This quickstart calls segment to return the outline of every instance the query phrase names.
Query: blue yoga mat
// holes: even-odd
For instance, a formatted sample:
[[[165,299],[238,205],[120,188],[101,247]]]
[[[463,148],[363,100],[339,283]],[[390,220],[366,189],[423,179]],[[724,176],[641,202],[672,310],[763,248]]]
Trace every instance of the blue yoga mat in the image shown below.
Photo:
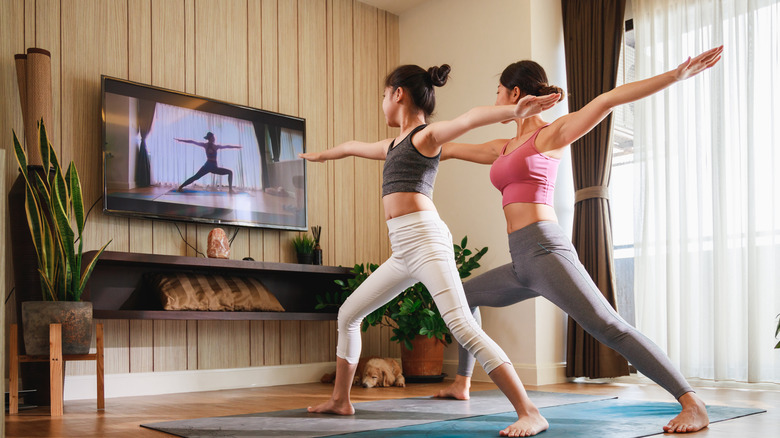
[[[634,438],[662,434],[664,425],[681,411],[678,403],[651,402],[617,399],[606,400],[543,408],[539,410],[550,424],[550,428],[539,436],[544,438],[583,437],[616,438]],[[340,437],[385,437],[391,438],[410,437],[446,437],[450,438],[494,437],[501,430],[518,419],[513,411],[499,414],[486,415],[386,429],[338,435]],[[707,406],[711,423],[764,412],[759,409],[722,406]]]

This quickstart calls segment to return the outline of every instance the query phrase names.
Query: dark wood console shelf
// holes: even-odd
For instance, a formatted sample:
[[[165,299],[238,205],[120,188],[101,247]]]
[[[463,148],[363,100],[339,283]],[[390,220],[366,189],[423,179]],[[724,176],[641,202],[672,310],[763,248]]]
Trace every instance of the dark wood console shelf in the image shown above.
[[[317,294],[340,291],[339,286],[333,282],[338,279],[345,280],[352,277],[348,268],[338,267],[204,258],[106,251],[101,255],[89,280],[82,300],[93,302],[93,316],[98,319],[219,320],[335,320],[338,313],[327,313],[314,310]],[[143,280],[144,274],[154,272],[188,272],[208,274],[252,276],[262,282],[269,291],[275,295],[287,312],[182,311],[171,311],[163,310],[157,298]],[[85,252],[83,266],[95,257],[96,251]]]

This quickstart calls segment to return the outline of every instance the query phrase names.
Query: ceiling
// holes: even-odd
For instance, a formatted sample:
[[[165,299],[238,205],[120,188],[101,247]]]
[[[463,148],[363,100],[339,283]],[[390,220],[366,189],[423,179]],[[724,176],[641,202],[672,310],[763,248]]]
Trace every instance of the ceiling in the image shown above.
[[[399,16],[404,12],[415,7],[420,4],[421,4],[428,0],[358,0],[364,3],[373,6],[379,9],[387,11]]]

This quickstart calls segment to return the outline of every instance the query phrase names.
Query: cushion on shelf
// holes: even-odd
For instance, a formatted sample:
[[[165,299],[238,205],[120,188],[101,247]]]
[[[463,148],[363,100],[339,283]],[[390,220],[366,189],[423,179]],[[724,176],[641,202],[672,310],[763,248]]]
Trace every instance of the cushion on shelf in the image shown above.
[[[273,294],[268,291],[261,282],[254,278],[248,277],[213,275],[180,272],[178,273],[162,273],[148,274],[147,281],[159,296],[163,309],[168,310],[240,311],[270,311],[281,312],[285,310]]]

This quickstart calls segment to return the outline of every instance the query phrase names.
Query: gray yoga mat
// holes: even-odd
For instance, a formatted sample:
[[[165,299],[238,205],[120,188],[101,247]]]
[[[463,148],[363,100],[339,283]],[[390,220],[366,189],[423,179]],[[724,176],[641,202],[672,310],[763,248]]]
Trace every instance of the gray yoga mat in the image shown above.
[[[144,424],[140,426],[187,438],[216,437],[320,437],[383,429],[391,429],[428,423],[515,411],[504,395],[498,390],[472,392],[469,401],[439,399],[431,397],[422,397],[354,403],[356,414],[352,416],[339,416],[309,413],[304,409],[300,409],[221,417],[214,417]],[[578,394],[528,391],[530,398],[540,408],[595,401],[612,398]]]
[[[573,405],[565,405],[542,408],[540,412],[547,420],[550,426],[540,437],[547,438],[564,438],[587,437],[612,438],[637,438],[662,434],[664,425],[681,411],[680,405],[676,403],[654,402],[618,399],[610,399]],[[345,438],[367,438],[371,437],[396,438],[467,438],[496,436],[498,431],[517,420],[514,412],[505,413],[463,418],[395,428],[345,434],[339,436]],[[760,409],[710,405],[707,409],[711,423],[764,412]]]

